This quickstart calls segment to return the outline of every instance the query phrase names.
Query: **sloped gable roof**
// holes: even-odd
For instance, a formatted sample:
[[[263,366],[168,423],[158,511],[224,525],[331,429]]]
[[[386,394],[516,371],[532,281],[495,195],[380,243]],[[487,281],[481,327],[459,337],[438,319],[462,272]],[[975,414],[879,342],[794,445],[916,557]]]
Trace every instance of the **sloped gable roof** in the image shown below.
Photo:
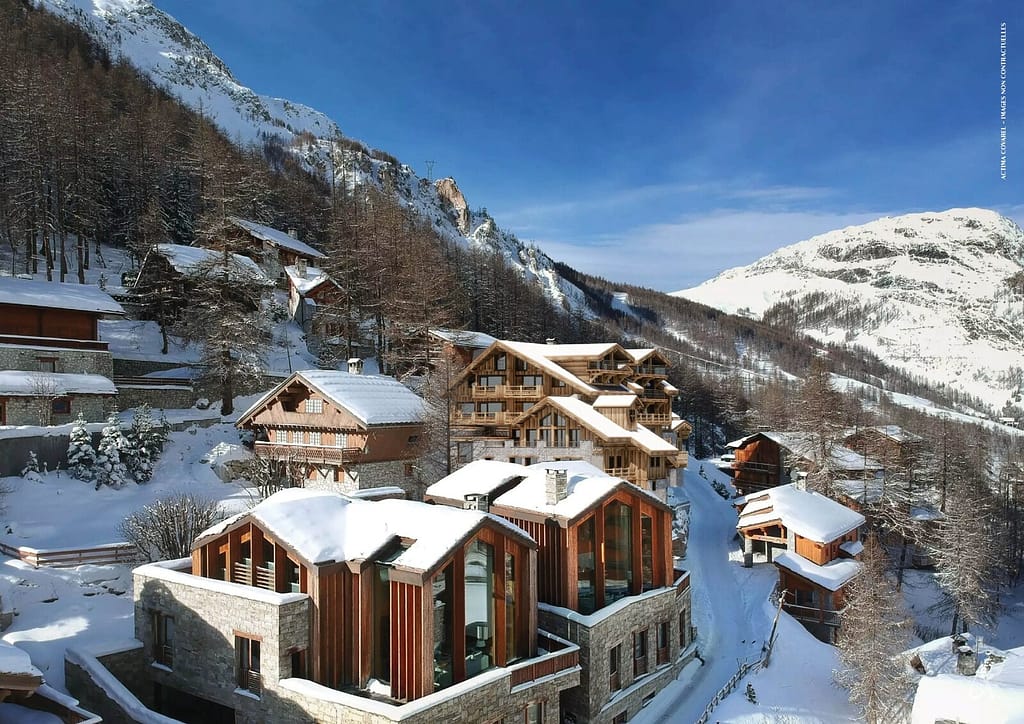
[[[302,242],[275,228],[244,219],[234,217],[230,219],[235,225],[249,233],[253,236],[276,246],[285,248],[302,256],[313,258],[326,258],[323,253],[309,245]]]
[[[864,516],[829,498],[818,493],[799,489],[794,483],[757,492],[736,500],[733,504],[740,509],[737,527],[741,529],[777,521],[799,536],[823,544],[833,541],[865,523]]]
[[[62,309],[102,314],[124,315],[125,311],[111,296],[96,286],[22,279],[0,276],[0,304]]]

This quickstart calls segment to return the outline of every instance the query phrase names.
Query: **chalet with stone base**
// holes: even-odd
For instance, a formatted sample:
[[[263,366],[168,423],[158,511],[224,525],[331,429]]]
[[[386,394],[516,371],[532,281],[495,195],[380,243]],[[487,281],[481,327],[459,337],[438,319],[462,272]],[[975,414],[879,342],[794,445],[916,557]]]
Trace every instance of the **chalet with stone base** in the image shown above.
[[[654,495],[585,462],[542,463],[531,466],[484,460],[471,463],[426,489],[428,500],[446,505],[476,508],[500,516],[528,532],[538,543],[538,617],[541,627],[580,645],[581,686],[562,695],[565,721],[611,723],[629,719],[654,695],[677,677],[680,670],[695,654],[695,631],[692,624],[689,573],[675,567],[671,551],[672,509]]]
[[[239,417],[237,427],[255,432],[254,452],[259,456],[280,462],[293,468],[298,480],[306,485],[323,486],[346,492],[386,485],[398,485],[417,498],[423,492],[413,462],[418,454],[419,441],[423,431],[423,401],[393,377],[358,374],[359,366],[353,363],[351,372],[328,370],[307,370],[296,372],[265,395]]]
[[[578,646],[538,630],[536,602],[537,544],[523,531],[495,515],[404,500],[365,501],[326,491],[288,489],[204,532],[194,543],[191,561],[144,565],[134,572],[136,637],[144,644],[139,655],[152,680],[151,706],[174,717],[202,710],[205,721],[270,722],[346,721],[406,723],[508,721],[560,722],[562,693],[579,684]]]
[[[739,512],[737,528],[743,541],[745,566],[751,566],[756,555],[776,564],[779,571],[779,589],[785,592],[784,609],[822,641],[834,642],[842,611],[845,607],[845,586],[860,570],[859,556],[863,549],[858,533],[865,520],[862,515],[818,493],[806,491],[794,483],[750,494],[732,501]]]
[[[240,248],[247,249],[244,253],[258,263],[272,279],[282,278],[286,267],[301,264],[315,266],[326,258],[324,254],[315,248],[299,240],[296,231],[290,228],[287,232],[253,221],[239,218],[231,218],[235,231],[230,241]]]
[[[124,316],[123,308],[107,294],[93,286],[0,277],[0,425],[44,425],[69,423],[81,413],[90,421],[102,421],[113,407],[117,391],[112,381],[113,365],[107,343],[99,339],[98,322],[103,318]]]
[[[667,488],[675,484],[677,471],[688,463],[684,448],[688,427],[672,413],[672,401],[679,391],[667,381],[668,361],[658,349],[626,349],[614,343],[586,344],[537,344],[498,340],[473,359],[451,387],[453,436],[459,463],[484,458],[528,464],[562,460],[584,460],[609,473],[665,498]]]

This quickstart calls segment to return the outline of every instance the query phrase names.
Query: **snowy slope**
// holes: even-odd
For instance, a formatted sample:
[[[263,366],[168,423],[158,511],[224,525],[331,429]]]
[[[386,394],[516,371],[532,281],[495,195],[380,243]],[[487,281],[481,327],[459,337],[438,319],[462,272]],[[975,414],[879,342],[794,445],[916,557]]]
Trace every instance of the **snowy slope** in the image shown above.
[[[963,390],[998,410],[1019,395],[1024,367],[1024,297],[1012,291],[1006,280],[1024,270],[1024,232],[1016,224],[992,211],[980,209],[953,209],[949,211],[890,217],[824,234],[777,251],[748,266],[731,269],[700,285],[673,294],[730,312],[789,323],[818,339],[867,349],[889,363],[937,384]],[[778,303],[787,303],[790,308],[779,311]]]
[[[241,83],[203,41],[147,0],[34,0],[36,4],[80,26],[115,58],[125,58],[156,84],[188,106],[201,111],[231,139],[251,144],[274,136],[311,169],[334,177],[337,182],[351,186],[369,184],[393,193],[398,200],[432,223],[437,232],[463,246],[500,251],[524,276],[539,283],[554,304],[580,309],[590,316],[581,291],[556,273],[553,261],[536,247],[524,245],[513,235],[500,229],[486,213],[472,213],[453,179],[432,181],[418,177],[408,165],[392,163],[387,154],[373,153],[344,138],[337,123],[320,112],[302,104],[258,94]]]

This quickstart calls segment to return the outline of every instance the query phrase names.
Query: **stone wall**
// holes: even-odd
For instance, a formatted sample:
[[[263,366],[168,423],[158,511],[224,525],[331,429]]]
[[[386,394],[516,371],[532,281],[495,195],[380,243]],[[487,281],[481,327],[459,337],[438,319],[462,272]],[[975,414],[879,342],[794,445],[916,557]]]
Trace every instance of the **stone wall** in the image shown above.
[[[183,387],[166,385],[156,387],[118,386],[117,407],[122,410],[138,407],[144,404],[149,404],[152,408],[161,409],[187,409],[193,406],[198,396],[191,387]]]
[[[136,360],[119,358],[115,357],[113,360],[113,374],[118,376],[131,377],[137,377],[146,375],[153,372],[164,371],[189,366],[189,364],[181,361],[143,360]]]
[[[151,566],[144,566],[134,572],[135,627],[136,637],[143,642],[145,662],[155,661],[153,619],[156,612],[173,617],[175,632],[172,668],[148,666],[152,681],[234,709],[238,721],[281,721],[273,711],[277,699],[276,684],[280,678],[291,676],[291,652],[309,649],[310,602],[308,597],[278,596],[264,590],[218,582],[218,591],[169,579]],[[262,698],[238,691],[236,636],[260,638],[261,677],[265,689]],[[267,596],[287,602],[269,602]],[[228,594],[222,587],[238,590]]]
[[[645,699],[662,689],[677,677],[682,668],[693,656],[689,588],[678,595],[674,587],[668,587],[634,597],[622,608],[604,616],[600,610],[591,616],[581,616],[561,608],[542,606],[538,612],[539,627],[580,645],[580,663],[583,669],[580,687],[569,692],[565,698],[565,712],[578,724],[586,723],[607,724],[624,711],[631,719],[642,707]],[[634,677],[633,634],[646,629],[648,633],[646,673]],[[657,665],[657,641],[658,625],[668,623],[668,663]],[[613,692],[610,688],[610,651],[619,645],[619,688]],[[685,612],[684,639],[681,646],[679,623],[679,612]],[[623,606],[620,601],[611,606]]]
[[[134,718],[130,717],[80,665],[65,658],[65,685],[69,691],[73,692],[82,707],[100,715],[105,723],[135,722]],[[152,690],[152,686],[147,676],[142,647],[138,645],[108,654],[97,656],[96,659],[145,705],[149,706]]]
[[[406,461],[389,461],[349,465],[342,487],[342,492],[352,492],[356,490],[393,486],[403,488],[410,500],[422,500],[424,491],[426,486],[418,475],[415,466],[415,460]]]
[[[99,350],[57,349],[16,345],[0,345],[0,369],[11,370],[27,370],[34,371],[40,369],[39,358],[56,358],[54,373],[95,374],[111,378],[113,374],[113,366],[111,353]]]

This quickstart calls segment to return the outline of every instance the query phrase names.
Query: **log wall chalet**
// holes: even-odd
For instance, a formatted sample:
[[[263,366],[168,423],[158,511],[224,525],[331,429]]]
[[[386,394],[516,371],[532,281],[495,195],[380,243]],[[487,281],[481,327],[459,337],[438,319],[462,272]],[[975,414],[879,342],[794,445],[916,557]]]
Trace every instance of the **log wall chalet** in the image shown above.
[[[98,341],[98,314],[84,311],[8,304],[0,304],[0,334],[21,336]]]
[[[840,537],[827,543],[819,543],[800,536],[796,534],[796,553],[817,565],[824,565],[839,557],[841,545],[845,542],[853,542],[859,539],[858,529],[854,529]]]
[[[778,444],[768,438],[759,438],[735,450],[735,459],[732,466],[733,470],[734,485],[741,494],[757,491],[779,486],[782,482],[781,450]]]

